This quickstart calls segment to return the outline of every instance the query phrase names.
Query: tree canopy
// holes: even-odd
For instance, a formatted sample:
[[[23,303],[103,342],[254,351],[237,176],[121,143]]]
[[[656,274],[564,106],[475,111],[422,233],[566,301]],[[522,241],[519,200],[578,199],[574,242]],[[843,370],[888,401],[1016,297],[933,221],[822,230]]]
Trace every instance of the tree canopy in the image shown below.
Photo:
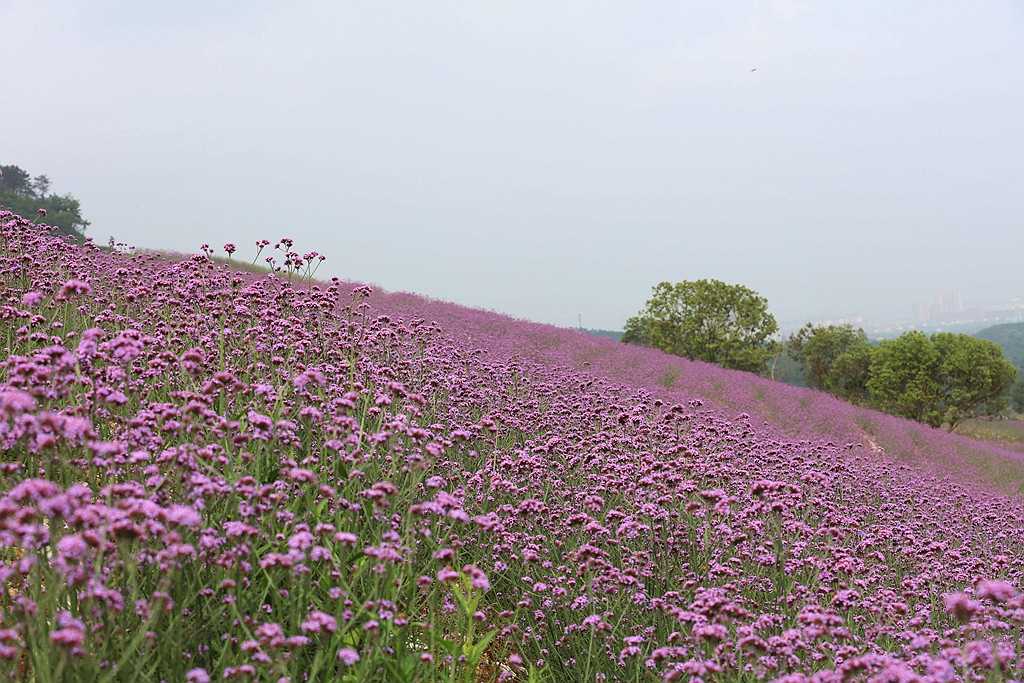
[[[90,223],[81,216],[80,202],[70,194],[62,195],[49,193],[51,182],[45,174],[34,177],[16,165],[1,165],[0,170],[0,206],[5,206],[15,213],[31,219],[36,218],[40,209],[46,210],[46,217],[39,221],[57,227],[60,234],[84,240],[86,228]]]
[[[1006,394],[1016,379],[1016,371],[997,344],[963,334],[937,333],[929,336],[917,331],[902,334],[899,338],[881,342],[872,355],[867,386],[874,407],[937,427],[945,424],[951,432],[963,420],[971,417],[997,414],[1006,407]]]
[[[676,283],[663,282],[655,286],[651,298],[637,315],[626,322],[622,341],[657,348],[673,354],[714,363],[733,369],[762,372],[775,347],[770,337],[779,330],[775,319],[767,310],[767,300],[744,286],[727,284],[717,280],[699,280]]]
[[[963,420],[973,417],[998,415],[1006,408],[1008,396],[1018,411],[1024,409],[1024,382],[1013,383],[1018,373],[998,344],[962,334],[937,333],[930,336],[918,331],[906,332],[896,339],[873,345],[862,330],[854,330],[852,326],[816,326],[809,324],[790,336],[785,345],[787,355],[800,363],[807,386],[823,390],[850,401],[937,427],[945,425],[952,432]]]
[[[860,402],[866,398],[866,388],[872,348],[865,332],[861,329],[855,329],[850,325],[834,326],[816,326],[809,323],[790,336],[785,345],[789,356],[803,365],[805,386],[824,390],[854,402]]]

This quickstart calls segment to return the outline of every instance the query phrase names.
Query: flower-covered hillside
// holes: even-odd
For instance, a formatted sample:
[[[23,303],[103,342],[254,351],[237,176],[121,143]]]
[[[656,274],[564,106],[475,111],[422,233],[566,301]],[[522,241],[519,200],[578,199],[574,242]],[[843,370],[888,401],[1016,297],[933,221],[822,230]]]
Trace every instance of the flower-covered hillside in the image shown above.
[[[1024,669],[1020,653],[1022,508],[1016,501],[890,463],[853,442],[791,440],[743,415],[727,421],[695,400],[677,403],[582,372],[509,356],[505,347],[469,343],[431,321],[428,307],[379,317],[367,288],[299,286],[280,278],[235,272],[200,255],[177,263],[68,245],[18,217],[0,213],[1,335],[9,348],[0,395],[4,454],[0,482],[0,673],[18,681],[323,681],[591,681],[899,678],[1019,677]]]
[[[575,369],[651,392],[665,401],[675,403],[698,398],[728,417],[744,411],[761,423],[767,421],[775,432],[796,439],[851,441],[890,455],[907,464],[984,484],[1006,493],[1018,493],[1024,486],[1024,458],[1019,451],[967,438],[855,405],[819,391],[794,386],[698,361],[691,361],[655,350],[623,344],[572,330],[518,320],[490,312],[475,310],[406,293],[375,296],[374,310],[393,315],[417,314],[437,321],[469,348],[484,347],[491,353],[527,358],[544,364]]]

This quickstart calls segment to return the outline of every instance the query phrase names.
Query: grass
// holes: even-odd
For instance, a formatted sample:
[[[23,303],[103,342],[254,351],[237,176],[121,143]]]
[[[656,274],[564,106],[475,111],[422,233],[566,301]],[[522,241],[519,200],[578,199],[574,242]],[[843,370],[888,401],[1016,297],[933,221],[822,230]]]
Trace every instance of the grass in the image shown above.
[[[1013,417],[1002,419],[993,419],[975,418],[964,421],[953,431],[957,434],[982,441],[995,443],[1007,448],[1024,452],[1024,415],[1014,415]]]

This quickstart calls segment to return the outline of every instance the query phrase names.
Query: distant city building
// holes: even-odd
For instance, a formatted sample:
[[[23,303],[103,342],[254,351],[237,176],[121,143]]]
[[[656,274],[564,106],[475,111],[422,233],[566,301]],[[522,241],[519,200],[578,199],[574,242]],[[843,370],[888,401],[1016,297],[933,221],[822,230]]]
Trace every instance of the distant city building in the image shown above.
[[[940,292],[935,292],[935,308],[933,313],[938,313],[942,315],[957,313],[963,313],[964,309],[962,293],[958,291],[953,291],[944,294]]]
[[[1024,307],[1019,298],[1012,298],[1009,304],[1001,304],[985,306],[983,310],[987,318],[1003,322],[1019,322],[1024,320]]]
[[[917,322],[924,323],[930,321],[931,315],[931,308],[927,302],[919,301],[914,304],[915,311],[914,318]]]
[[[982,310],[977,307],[965,307],[961,291],[954,291],[948,292],[935,292],[934,297],[934,302],[931,306],[925,302],[919,301],[914,303],[914,320],[919,323],[945,323],[978,320],[983,318]]]

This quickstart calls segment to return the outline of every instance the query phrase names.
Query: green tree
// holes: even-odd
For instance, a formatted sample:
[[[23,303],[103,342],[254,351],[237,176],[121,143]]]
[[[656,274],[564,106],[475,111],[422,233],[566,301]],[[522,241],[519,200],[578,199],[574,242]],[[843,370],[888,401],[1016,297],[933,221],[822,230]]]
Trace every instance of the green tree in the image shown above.
[[[71,195],[48,194],[50,186],[50,179],[44,175],[37,176],[33,179],[28,172],[14,165],[0,166],[0,206],[5,206],[15,213],[31,219],[37,218],[39,209],[47,211],[45,218],[40,217],[39,221],[57,227],[60,234],[81,240],[85,238],[84,230],[90,223],[81,216],[80,202]]]
[[[951,431],[962,421],[971,417],[997,415],[1007,407],[1006,396],[1017,378],[1017,372],[1012,363],[1004,357],[1003,349],[997,344],[968,335],[945,332],[933,334],[931,339],[941,358],[938,381],[942,389],[944,418]]]
[[[17,166],[11,165],[0,165],[0,192],[7,193],[9,192],[24,197],[35,197],[35,192],[30,174]]]
[[[790,335],[786,343],[786,348],[789,356],[802,364],[805,382],[807,386],[824,390],[855,402],[863,400],[866,396],[866,388],[872,348],[863,329],[855,329],[850,325],[834,326],[816,326],[809,323],[796,333]]]
[[[962,334],[936,333],[930,337],[916,331],[902,334],[898,339],[881,342],[873,354],[870,365],[870,378],[867,383],[873,405],[881,410],[939,427],[945,424],[951,432],[963,420],[973,416],[998,414],[1005,406],[1005,394],[1016,378],[1016,369],[1004,358],[999,345]]]
[[[748,288],[715,280],[674,283],[662,282],[654,287],[652,297],[638,314],[626,322],[622,341],[654,347],[673,354],[719,364],[723,367],[763,373],[776,345],[770,338],[778,329],[775,319],[767,310],[767,300]]]
[[[870,399],[870,394],[867,386],[870,376],[870,369],[875,347],[866,340],[853,343],[849,348],[837,357],[828,374],[824,386],[825,390],[839,397],[854,403],[867,403]]]
[[[936,379],[940,360],[937,352],[927,335],[918,331],[903,333],[896,340],[883,340],[875,351],[870,368],[870,376],[867,387],[871,395],[872,404],[879,409],[892,414],[937,426],[942,424],[942,416],[937,407],[941,399],[941,389]]]
[[[630,318],[626,321],[620,341],[631,344],[643,346],[651,346],[651,325],[648,319],[639,315]]]

